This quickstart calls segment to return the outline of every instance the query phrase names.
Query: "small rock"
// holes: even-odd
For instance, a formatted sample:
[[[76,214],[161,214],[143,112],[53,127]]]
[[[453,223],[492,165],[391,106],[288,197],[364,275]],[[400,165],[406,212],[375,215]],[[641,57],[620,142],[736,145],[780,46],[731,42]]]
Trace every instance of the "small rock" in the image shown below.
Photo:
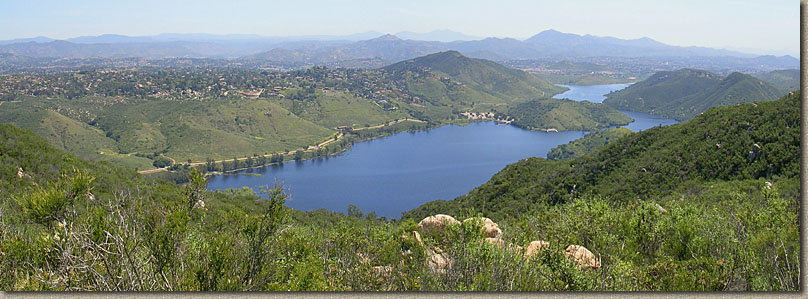
[[[445,253],[441,252],[436,252],[432,250],[428,250],[427,265],[430,271],[434,274],[445,274],[447,268],[451,266],[452,262]]]
[[[526,248],[524,255],[526,257],[530,257],[536,255],[541,250],[545,248],[549,248],[549,242],[548,242],[540,240],[538,241],[534,241],[530,242],[528,246]]]
[[[419,230],[424,233],[431,232],[442,232],[448,224],[453,224],[458,225],[461,223],[451,216],[440,214],[436,215],[427,217],[422,220],[418,223]]]
[[[484,217],[477,218],[468,218],[463,221],[464,225],[476,219],[480,219],[483,225],[483,229],[484,233],[487,238],[497,238],[501,237],[502,232],[499,228],[497,223],[493,222],[491,219]]]
[[[566,249],[564,254],[568,257],[573,259],[578,265],[579,269],[596,269],[600,267],[601,263],[593,253],[586,248],[582,246],[576,245],[569,245]]]

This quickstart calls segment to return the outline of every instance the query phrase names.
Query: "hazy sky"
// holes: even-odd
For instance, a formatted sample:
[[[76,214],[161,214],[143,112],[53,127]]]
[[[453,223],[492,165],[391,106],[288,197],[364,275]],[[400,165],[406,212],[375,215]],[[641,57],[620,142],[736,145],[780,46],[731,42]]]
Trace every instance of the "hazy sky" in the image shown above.
[[[104,34],[143,35],[170,33],[256,34],[267,36],[307,35],[311,34],[342,35],[374,30],[386,33],[403,31],[426,32],[438,29],[448,29],[476,36],[526,38],[546,29],[554,29],[564,32],[624,38],[649,37],[671,45],[764,49],[776,53],[799,54],[799,2],[791,0],[655,0],[629,1],[625,0],[561,1],[517,1],[499,0],[423,1],[419,0],[397,1],[380,0],[372,1],[325,1],[293,0],[275,1],[205,0],[183,1],[161,0],[123,1],[76,1],[0,0],[0,40],[40,36],[59,38]]]

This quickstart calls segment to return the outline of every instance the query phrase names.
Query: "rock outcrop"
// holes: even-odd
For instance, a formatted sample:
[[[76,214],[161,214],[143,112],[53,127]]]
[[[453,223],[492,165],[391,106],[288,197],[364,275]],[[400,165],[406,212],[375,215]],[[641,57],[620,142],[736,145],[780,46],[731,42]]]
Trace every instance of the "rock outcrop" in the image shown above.
[[[502,234],[501,228],[499,230],[498,224],[494,222],[491,219],[484,217],[475,218],[468,218],[463,221],[463,225],[466,225],[468,223],[472,223],[476,220],[482,221],[483,229],[486,238],[500,238]]]
[[[432,249],[427,249],[427,265],[431,273],[436,274],[445,274],[447,270],[451,266],[453,262],[446,253],[442,251],[438,248]]]
[[[582,246],[576,245],[569,245],[566,249],[564,255],[574,260],[578,265],[578,269],[598,269],[601,265],[600,260],[590,251],[586,248]]]
[[[547,248],[549,248],[549,242],[538,240],[540,241],[534,241],[530,242],[528,246],[525,249],[524,255],[525,257],[529,257],[534,256],[539,253],[540,250]]]
[[[439,232],[443,232],[447,225],[451,224],[458,225],[461,223],[451,216],[440,214],[436,215],[427,217],[422,220],[418,223],[418,227],[421,232],[425,234]]]

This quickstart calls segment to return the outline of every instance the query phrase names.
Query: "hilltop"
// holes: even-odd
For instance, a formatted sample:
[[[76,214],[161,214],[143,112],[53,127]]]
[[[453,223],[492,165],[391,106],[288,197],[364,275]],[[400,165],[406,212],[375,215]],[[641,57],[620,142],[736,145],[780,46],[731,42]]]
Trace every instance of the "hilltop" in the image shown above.
[[[683,69],[676,71],[668,71],[656,73],[647,79],[631,85],[625,89],[609,93],[603,103],[619,109],[644,112],[673,118],[679,120],[686,120],[694,117],[711,107],[732,105],[741,103],[764,100],[774,100],[784,94],[777,88],[752,76],[735,72],[724,78],[707,71],[691,69]]]
[[[505,67],[492,61],[467,57],[456,51],[445,51],[407,60],[384,67],[385,70],[396,71],[415,71],[419,69],[426,69],[448,76],[467,87],[494,98],[499,98],[498,102],[513,102],[536,98],[548,97],[564,91],[564,88],[558,87],[522,71]],[[429,82],[412,81],[411,85],[425,86]]]
[[[598,103],[580,102],[567,99],[556,99],[550,98],[523,102],[515,105],[509,109],[508,116],[513,119],[512,125],[526,129],[549,131],[558,131],[577,130],[588,131],[607,127],[627,124],[633,121],[630,117],[606,105]]]
[[[801,88],[800,83],[800,69],[787,69],[785,70],[776,70],[766,73],[758,75],[757,78],[761,80],[771,84],[779,88],[783,93],[798,90]]]

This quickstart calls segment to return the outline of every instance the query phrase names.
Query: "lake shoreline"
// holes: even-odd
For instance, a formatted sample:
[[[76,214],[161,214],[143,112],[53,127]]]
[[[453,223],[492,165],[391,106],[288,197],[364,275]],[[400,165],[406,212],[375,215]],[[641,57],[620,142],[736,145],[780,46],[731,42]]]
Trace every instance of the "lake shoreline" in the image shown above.
[[[336,152],[321,156],[308,156],[294,163],[276,163],[232,170],[225,175],[210,175],[208,191],[248,187],[255,189],[281,181],[292,198],[287,204],[291,208],[303,211],[323,209],[341,213],[351,204],[366,212],[375,211],[377,215],[392,219],[400,218],[401,213],[435,200],[451,200],[490,180],[492,176],[514,162],[531,157],[544,157],[554,148],[583,137],[596,130],[568,130],[557,132],[524,129],[490,119],[456,118],[421,124],[402,124],[377,130],[364,130],[343,148]],[[648,114],[620,111],[636,121],[623,126],[636,131],[677,122]],[[412,134],[399,134],[408,130]]]

